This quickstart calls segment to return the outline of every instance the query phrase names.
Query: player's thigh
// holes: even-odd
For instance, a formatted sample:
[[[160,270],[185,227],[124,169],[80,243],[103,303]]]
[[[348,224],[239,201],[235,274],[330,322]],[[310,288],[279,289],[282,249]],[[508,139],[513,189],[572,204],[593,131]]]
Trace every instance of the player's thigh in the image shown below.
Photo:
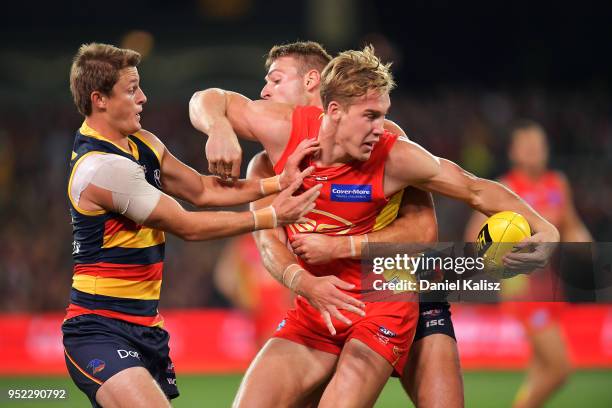
[[[422,338],[413,344],[408,361],[401,378],[402,385],[406,390],[417,407],[462,407],[464,403],[463,382],[456,340],[446,334],[436,333]]]
[[[170,407],[170,403],[158,384],[144,367],[132,367],[119,372],[112,376],[101,386],[97,392],[96,397],[98,404],[105,408],[163,408]]]
[[[319,407],[372,407],[394,369],[387,359],[372,349],[359,339],[352,338],[344,346],[340,356],[336,370],[321,399]]]
[[[252,362],[242,381],[234,402],[234,407],[267,407],[292,406],[301,403],[332,375],[338,356],[301,345],[295,342],[280,338],[272,338],[264,346]]]

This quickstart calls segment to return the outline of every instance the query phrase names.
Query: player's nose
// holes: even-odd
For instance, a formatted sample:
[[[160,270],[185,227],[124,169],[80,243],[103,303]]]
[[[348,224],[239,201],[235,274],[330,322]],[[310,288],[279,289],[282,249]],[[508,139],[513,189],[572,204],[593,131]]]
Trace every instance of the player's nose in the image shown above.
[[[269,88],[267,84],[266,86],[264,86],[260,93],[260,97],[265,100],[268,99],[270,99],[271,95],[271,93],[269,90]]]
[[[140,94],[140,98],[138,99],[138,103],[141,104],[145,104],[147,102],[147,98],[143,91],[140,89],[139,88]]]

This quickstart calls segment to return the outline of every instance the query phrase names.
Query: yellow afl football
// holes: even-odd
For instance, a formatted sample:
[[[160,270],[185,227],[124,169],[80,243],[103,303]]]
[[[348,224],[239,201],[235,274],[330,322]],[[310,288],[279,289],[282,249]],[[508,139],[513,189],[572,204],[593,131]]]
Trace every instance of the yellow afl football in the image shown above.
[[[512,250],[514,244],[523,240],[531,235],[531,229],[529,224],[523,216],[513,211],[505,211],[495,214],[488,218],[481,228],[477,237],[476,246],[478,256],[483,258],[486,272],[492,276],[501,279],[509,278],[515,275],[505,271],[502,259],[505,254]]]

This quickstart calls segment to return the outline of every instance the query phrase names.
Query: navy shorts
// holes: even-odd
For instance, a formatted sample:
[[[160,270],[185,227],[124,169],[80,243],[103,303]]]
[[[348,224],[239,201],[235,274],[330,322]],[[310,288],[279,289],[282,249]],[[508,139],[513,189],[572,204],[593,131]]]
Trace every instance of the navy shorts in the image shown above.
[[[453,324],[451,319],[450,304],[447,302],[424,302],[419,304],[419,317],[416,331],[414,339],[415,342],[423,338],[433,334],[444,334],[456,340]]]
[[[169,356],[169,333],[161,328],[142,326],[97,315],[89,314],[75,317],[63,322],[62,329],[66,363],[71,377],[79,389],[87,395],[94,408],[100,407],[95,400],[96,393],[102,384],[116,373],[131,367],[143,367],[147,369],[169,399],[179,396],[173,364]]]

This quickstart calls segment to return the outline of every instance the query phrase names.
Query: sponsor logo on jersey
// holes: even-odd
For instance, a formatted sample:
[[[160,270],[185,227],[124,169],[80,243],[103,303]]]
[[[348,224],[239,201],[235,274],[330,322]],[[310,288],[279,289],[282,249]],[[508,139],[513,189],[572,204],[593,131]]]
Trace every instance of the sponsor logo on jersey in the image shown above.
[[[131,357],[135,358],[140,359],[140,356],[138,352],[130,350],[118,349],[117,352],[121,360],[122,359],[129,357]]]
[[[344,202],[372,202],[372,185],[370,184],[365,185],[357,184],[332,184],[331,189],[331,201]]]

